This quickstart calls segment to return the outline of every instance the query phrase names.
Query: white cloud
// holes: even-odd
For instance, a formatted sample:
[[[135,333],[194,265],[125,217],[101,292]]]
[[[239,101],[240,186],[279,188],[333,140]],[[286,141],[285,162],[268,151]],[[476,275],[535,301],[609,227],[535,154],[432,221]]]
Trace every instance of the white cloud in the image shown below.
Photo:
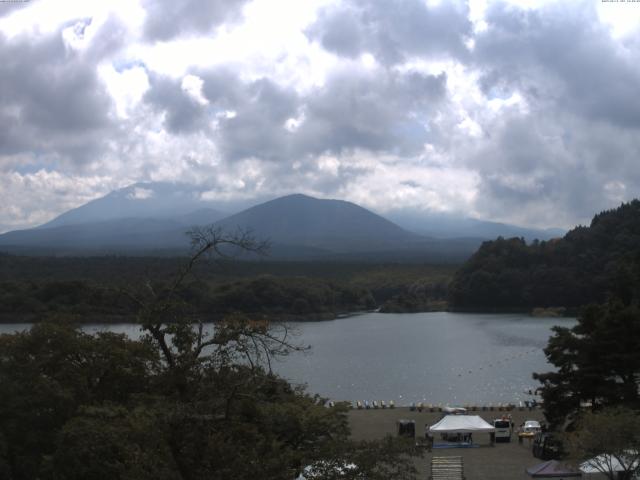
[[[172,6],[148,0],[40,0],[0,16],[0,73],[5,83],[0,94],[0,119],[6,127],[0,136],[0,226],[35,225],[110,190],[138,181],[187,181],[204,186],[206,199],[226,201],[279,195],[299,191],[315,195],[345,198],[382,211],[404,207],[457,212],[533,225],[558,223],[567,226],[598,210],[630,198],[640,190],[637,159],[640,154],[640,103],[632,90],[640,77],[639,4],[537,0],[446,2],[355,0],[259,0],[235,3],[233,11],[209,8],[207,18],[199,18],[190,1],[178,0]],[[166,21],[162,9],[193,14]]]
[[[14,172],[0,175],[0,223],[4,231],[37,225],[46,222],[58,214],[106,194],[119,185],[109,177],[72,175],[67,175],[42,169],[33,173],[25,174]]]

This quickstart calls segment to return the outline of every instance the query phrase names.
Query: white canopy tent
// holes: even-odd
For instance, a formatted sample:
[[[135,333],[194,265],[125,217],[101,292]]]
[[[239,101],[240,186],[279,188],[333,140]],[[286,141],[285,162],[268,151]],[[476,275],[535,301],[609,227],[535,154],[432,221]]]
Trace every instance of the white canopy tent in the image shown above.
[[[468,433],[483,432],[490,433],[495,432],[495,428],[479,416],[475,415],[447,415],[434,425],[430,426],[429,431],[431,433]]]

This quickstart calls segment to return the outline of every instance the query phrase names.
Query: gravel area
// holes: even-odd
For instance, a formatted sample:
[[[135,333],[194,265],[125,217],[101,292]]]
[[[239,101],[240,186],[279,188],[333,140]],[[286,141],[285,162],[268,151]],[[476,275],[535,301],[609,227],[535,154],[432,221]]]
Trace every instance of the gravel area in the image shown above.
[[[474,444],[478,444],[478,448],[437,448],[430,452],[425,452],[424,458],[415,460],[420,473],[419,478],[428,479],[432,456],[463,456],[464,473],[466,480],[517,480],[532,479],[525,473],[525,469],[542,462],[533,456],[530,441],[525,439],[521,444],[514,432],[510,443],[497,443],[492,447],[488,434],[474,434],[473,439]],[[442,416],[441,412],[411,411],[406,407],[391,409],[350,410],[349,417],[353,438],[361,440],[379,439],[388,434],[396,435],[396,423],[398,419],[416,420],[416,437],[424,437],[426,427],[436,423]],[[478,415],[489,422],[504,415],[511,414],[516,428],[526,420],[544,420],[541,409],[524,410],[514,409],[510,411],[483,411],[467,412],[472,415]],[[440,443],[437,437],[434,442]]]

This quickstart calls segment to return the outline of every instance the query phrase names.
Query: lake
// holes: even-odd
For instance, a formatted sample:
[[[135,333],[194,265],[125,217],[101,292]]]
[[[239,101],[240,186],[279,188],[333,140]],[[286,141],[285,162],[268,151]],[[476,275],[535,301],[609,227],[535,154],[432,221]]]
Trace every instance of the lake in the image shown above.
[[[295,383],[306,382],[310,391],[337,400],[394,400],[398,405],[421,401],[436,404],[478,404],[516,402],[532,398],[525,391],[536,386],[531,373],[551,370],[542,350],[546,345],[553,325],[573,326],[576,320],[556,318],[536,318],[520,314],[477,314],[436,312],[412,314],[392,314],[368,313],[324,322],[292,322],[299,343],[313,346],[309,352],[293,354],[273,364],[275,370]],[[91,332],[103,329],[126,333],[135,338],[139,333],[139,326],[130,324],[114,325],[89,325],[84,328]],[[1,333],[27,328],[24,324],[0,324]]]

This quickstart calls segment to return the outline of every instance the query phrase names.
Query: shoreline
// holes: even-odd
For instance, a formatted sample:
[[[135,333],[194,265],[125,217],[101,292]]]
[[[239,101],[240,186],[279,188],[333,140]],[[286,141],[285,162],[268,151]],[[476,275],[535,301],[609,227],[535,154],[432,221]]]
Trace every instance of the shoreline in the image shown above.
[[[237,312],[249,317],[258,318],[275,323],[315,323],[335,321],[372,313],[379,313],[385,315],[410,315],[434,313],[468,314],[485,315],[491,314],[500,315],[525,315],[532,318],[554,318],[560,320],[575,318],[575,315],[566,314],[562,316],[534,314],[530,311],[481,311],[453,310],[449,309],[443,310],[435,310],[416,312],[383,312],[378,308],[371,310],[360,310],[349,312],[320,312],[305,314],[294,314],[286,313],[276,314],[250,313]],[[81,325],[88,325],[103,324],[107,325],[130,324],[137,324],[135,315],[101,314],[85,314],[57,312],[39,313],[0,313],[0,325],[15,324],[34,324],[49,320],[57,321],[58,319],[66,317],[70,323]],[[234,312],[209,314],[201,323],[208,324],[215,324]]]

